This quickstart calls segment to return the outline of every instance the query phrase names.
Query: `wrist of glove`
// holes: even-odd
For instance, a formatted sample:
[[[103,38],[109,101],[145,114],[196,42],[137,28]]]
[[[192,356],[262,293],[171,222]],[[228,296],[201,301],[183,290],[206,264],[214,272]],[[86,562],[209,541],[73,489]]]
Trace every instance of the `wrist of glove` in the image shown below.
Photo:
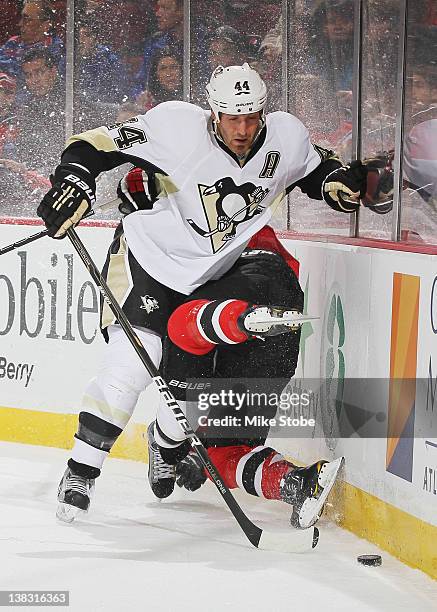
[[[366,194],[362,200],[363,205],[378,214],[385,214],[391,211],[393,206],[394,172],[393,168],[394,154],[393,150],[386,152],[381,152],[370,158],[366,158],[363,162],[366,166],[368,170]]]
[[[191,451],[183,460],[176,465],[176,481],[179,487],[183,487],[190,491],[195,491],[201,487],[207,479],[205,473],[203,465],[200,459],[196,453]]]
[[[117,190],[117,194],[121,202],[118,208],[122,214],[126,215],[139,210],[151,210],[158,197],[156,186],[156,179],[154,173],[148,174],[140,168],[133,168],[120,180]]]
[[[367,168],[361,161],[357,160],[345,166],[338,168],[329,174],[325,179],[322,186],[322,197],[327,202],[330,207],[339,212],[351,213],[357,211],[360,205],[360,198],[363,198],[366,192],[367,180]]]
[[[37,214],[43,219],[48,230],[48,235],[55,238],[62,238],[70,227],[74,226],[88,213],[95,201],[95,195],[96,185],[93,176],[84,168],[75,164],[66,163],[58,166],[51,177],[52,187],[43,198],[37,209]]]

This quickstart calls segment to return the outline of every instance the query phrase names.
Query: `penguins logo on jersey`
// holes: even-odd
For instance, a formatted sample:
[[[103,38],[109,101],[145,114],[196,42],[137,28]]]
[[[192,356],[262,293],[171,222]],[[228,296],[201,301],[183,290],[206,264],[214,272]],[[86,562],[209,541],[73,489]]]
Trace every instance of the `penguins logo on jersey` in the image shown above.
[[[191,219],[186,220],[200,236],[211,239],[213,252],[220,250],[227,242],[235,237],[238,225],[250,219],[264,210],[260,205],[261,201],[265,198],[269,190],[248,182],[238,186],[230,176],[220,179],[210,186],[202,184],[198,185],[199,192],[208,224],[208,229],[204,230]]]
[[[142,309],[146,310],[147,314],[149,314],[153,311],[159,309],[159,303],[154,297],[147,295],[139,297],[143,303],[144,304],[140,306],[140,309]]]

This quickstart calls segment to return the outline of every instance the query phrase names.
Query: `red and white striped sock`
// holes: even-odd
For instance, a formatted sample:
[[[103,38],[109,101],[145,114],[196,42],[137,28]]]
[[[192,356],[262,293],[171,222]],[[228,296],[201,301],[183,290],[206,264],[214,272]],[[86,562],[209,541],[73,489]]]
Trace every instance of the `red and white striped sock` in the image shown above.
[[[204,299],[190,301],[178,307],[171,315],[168,322],[168,334],[173,343],[188,352],[199,355],[203,355],[211,351],[216,345],[237,344],[247,340],[248,335],[240,330],[237,323],[238,318],[250,305],[245,301],[233,299],[222,301],[211,301]]]
[[[282,479],[289,471],[295,467],[292,463],[286,461],[282,454],[267,446],[259,446],[255,448],[244,445],[224,447],[213,447],[208,449],[208,454],[228,487],[242,489],[252,495],[272,499],[281,499],[280,492],[280,484]]]

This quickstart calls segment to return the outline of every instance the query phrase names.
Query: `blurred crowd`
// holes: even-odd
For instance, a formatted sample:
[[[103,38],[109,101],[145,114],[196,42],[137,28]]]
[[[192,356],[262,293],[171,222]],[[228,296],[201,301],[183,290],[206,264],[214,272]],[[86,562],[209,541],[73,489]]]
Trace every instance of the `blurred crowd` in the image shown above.
[[[354,0],[296,0],[287,2],[288,36],[284,41],[283,4],[280,0],[190,0],[190,79],[184,79],[184,43],[187,25],[184,15],[184,0],[76,0],[74,4],[74,66],[67,65],[66,42],[67,0],[2,0],[2,19],[0,25],[0,189],[2,200],[23,215],[23,201],[33,207],[48,183],[48,178],[64,146],[68,118],[75,132],[129,118],[167,100],[186,99],[205,107],[204,86],[216,65],[240,64],[246,60],[263,75],[269,90],[268,111],[283,109],[285,105],[308,125],[314,142],[336,149],[347,159],[351,158],[352,96],[354,34]],[[363,87],[362,121],[365,153],[371,155],[394,147],[394,139],[399,31],[399,3],[395,0],[366,0],[364,4]],[[437,0],[417,0],[409,20],[406,123],[409,131],[425,121],[436,121],[434,111],[437,105]],[[73,117],[65,117],[72,102],[66,99],[66,75],[73,69]]]

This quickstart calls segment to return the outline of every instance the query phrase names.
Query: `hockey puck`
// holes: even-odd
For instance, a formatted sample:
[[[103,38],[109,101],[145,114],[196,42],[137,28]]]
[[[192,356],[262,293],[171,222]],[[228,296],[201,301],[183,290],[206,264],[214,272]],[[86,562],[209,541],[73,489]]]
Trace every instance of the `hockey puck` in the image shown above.
[[[361,555],[357,557],[357,561],[363,565],[370,566],[381,566],[382,564],[382,559],[381,555]]]

